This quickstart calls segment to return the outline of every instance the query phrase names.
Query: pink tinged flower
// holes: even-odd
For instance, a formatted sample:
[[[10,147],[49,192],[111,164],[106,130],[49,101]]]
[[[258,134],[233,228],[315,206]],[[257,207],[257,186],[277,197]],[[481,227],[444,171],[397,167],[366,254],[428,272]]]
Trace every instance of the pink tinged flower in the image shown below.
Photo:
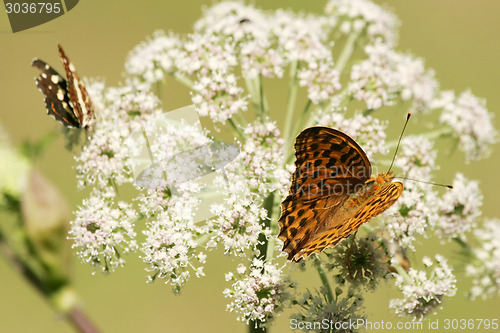
[[[115,206],[111,199],[106,199],[94,193],[91,197],[83,201],[83,205],[79,207],[75,214],[75,220],[71,222],[70,237],[74,242],[72,247],[77,249],[77,253],[83,261],[90,263],[104,272],[113,271],[116,267],[123,266],[125,261],[122,255],[137,249],[137,245],[135,240],[136,234],[134,230],[134,223],[137,218],[137,214],[127,203],[118,202]]]
[[[439,99],[435,99],[433,107],[442,109],[440,122],[449,126],[452,130],[452,136],[459,141],[458,147],[465,153],[465,157],[467,162],[487,157],[491,151],[491,145],[497,141],[497,132],[494,127],[492,121],[493,115],[487,111],[485,100],[474,96],[468,89],[455,99],[454,93],[450,91],[443,92]]]
[[[180,49],[181,47],[181,42],[179,38],[173,35],[167,35],[162,31],[156,31],[152,37],[147,41],[140,44],[133,49],[129,54],[125,65],[125,69],[128,75],[135,78],[140,82],[144,82],[150,85],[156,82],[162,81],[165,77],[167,73],[175,71],[176,63],[181,55]]]
[[[500,220],[496,219],[487,219],[482,227],[474,229],[474,237],[476,238],[478,246],[472,249],[474,258],[466,267],[466,275],[472,278],[472,287],[468,294],[473,299],[480,297],[483,299],[494,297],[500,294]]]
[[[254,320],[258,326],[262,326],[267,325],[284,309],[289,298],[289,289],[292,285],[283,273],[283,268],[275,264],[271,264],[255,259],[249,268],[250,274],[245,276],[240,273],[231,287],[224,290],[225,297],[231,300],[227,307],[228,311],[237,313],[238,320],[248,323]],[[238,272],[244,272],[242,268]]]
[[[433,142],[422,136],[408,136],[402,139],[400,149],[394,164],[401,169],[402,174],[406,177],[424,181],[429,181],[431,177],[431,172],[436,170],[438,167],[435,162],[436,161],[437,153],[433,148]]]
[[[419,271],[411,267],[406,276],[396,275],[396,285],[403,294],[403,298],[392,299],[389,304],[390,309],[400,316],[410,316],[416,319],[420,320],[425,316],[434,312],[437,308],[441,306],[443,298],[446,296],[450,297],[455,295],[457,290],[455,277],[445,258],[440,255],[436,255],[434,263],[428,258],[424,258],[424,262],[425,270]]]
[[[371,1],[367,0],[331,0],[326,4],[325,13],[335,19],[336,25],[339,26],[341,32],[345,34],[356,32],[358,33],[365,29],[369,42],[373,42],[377,40],[381,40],[385,43],[392,45],[396,44],[397,34],[397,28],[399,24],[395,15],[388,11],[383,9],[379,6]]]
[[[393,206],[388,209],[384,216],[382,228],[390,233],[390,238],[400,246],[404,248],[415,249],[415,244],[419,235],[428,236],[426,232],[435,225],[439,217],[435,203],[437,199],[435,194],[428,184],[416,183],[408,181],[404,183],[405,188],[402,194]]]
[[[300,86],[307,87],[309,99],[315,104],[329,101],[333,96],[341,87],[339,80],[339,72],[333,68],[333,61],[330,59],[320,62],[308,62],[306,66],[299,71],[298,76]]]
[[[368,109],[377,109],[385,105],[394,105],[398,100],[403,101],[412,101],[412,110],[422,112],[430,110],[438,88],[438,84],[434,77],[434,71],[428,71],[424,68],[422,60],[411,56],[395,52],[387,44],[377,43],[364,48],[368,58],[360,63],[353,66],[351,72],[351,82],[349,83],[348,90],[353,97],[366,103]]]
[[[462,174],[458,173],[453,183],[453,189],[446,192],[438,203],[440,218],[437,223],[438,235],[443,239],[451,239],[457,237],[464,239],[466,233],[476,228],[477,221],[480,216],[483,197],[480,191],[478,182],[466,179]]]

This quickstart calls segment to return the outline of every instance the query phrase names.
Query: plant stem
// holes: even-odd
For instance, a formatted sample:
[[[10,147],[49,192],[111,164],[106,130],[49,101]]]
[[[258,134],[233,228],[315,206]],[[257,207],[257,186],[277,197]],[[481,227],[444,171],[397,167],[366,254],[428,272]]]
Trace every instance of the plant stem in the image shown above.
[[[273,191],[273,197],[270,216],[269,226],[271,230],[271,237],[267,243],[266,258],[266,262],[273,258],[276,241],[277,236],[279,231],[278,228],[279,228],[278,224],[279,200],[280,198]]]
[[[291,148],[291,143],[294,133],[292,133],[292,126],[294,118],[295,107],[297,95],[298,83],[297,76],[298,62],[294,60],[290,65],[290,76],[289,91],[287,107],[286,114],[285,126],[284,130],[285,144],[285,151],[289,151],[289,148]]]
[[[396,270],[399,275],[403,277],[403,278],[407,283],[411,283],[412,282],[410,277],[406,271],[397,260],[394,260],[393,266]]]
[[[246,137],[242,130],[241,129],[234,121],[232,118],[229,118],[228,121],[230,125],[231,125],[234,130],[234,131],[237,135],[242,141],[244,143],[246,139]]]
[[[439,138],[441,137],[445,137],[452,134],[452,129],[447,127],[443,127],[433,131],[418,135],[430,140],[434,140]],[[386,147],[389,148],[393,148],[397,146],[398,140],[394,140],[392,141],[387,143]]]
[[[262,219],[259,223],[261,224],[263,228],[271,227],[271,218],[272,218],[275,193],[273,192],[267,196],[264,200],[263,205],[264,208],[267,212],[266,218]],[[264,260],[270,258],[268,251],[269,245],[269,241],[263,233],[260,233],[259,237],[258,242],[257,248],[259,251],[257,258]]]
[[[248,91],[250,95],[250,98],[254,107],[257,118],[258,116],[259,118],[260,114],[259,110],[260,106],[257,98],[257,94],[255,90],[254,85],[251,79],[250,79],[245,75],[243,75],[244,80]]]
[[[470,256],[474,255],[474,254],[470,245],[461,239],[457,237],[454,237],[453,240],[455,242],[461,247],[465,254],[465,255]]]
[[[256,328],[255,321],[251,320],[248,325],[248,332],[251,333],[263,333],[267,332],[267,328],[263,328],[257,327]]]
[[[318,256],[315,256],[316,264],[317,271],[324,287],[326,288],[327,292],[327,298],[330,303],[333,303],[334,301],[333,293],[331,287],[324,269],[323,264],[321,260]]]
[[[65,315],[67,319],[78,332],[85,333],[98,333],[99,331],[94,325],[89,318],[82,309],[78,307],[75,307]]]
[[[293,133],[297,133],[301,130],[302,130],[304,123],[307,118],[308,114],[309,116],[309,111],[312,104],[312,102],[309,98],[300,116],[300,118],[293,130]]]
[[[344,69],[349,59],[352,55],[355,49],[356,43],[356,41],[360,34],[360,32],[356,31],[352,32],[351,32],[347,39],[343,49],[335,65],[335,70],[336,68],[339,73],[339,77],[340,76]]]
[[[191,89],[193,89],[194,84],[192,80],[182,75],[177,72],[170,72],[168,73],[178,81],[183,84],[187,87]]]
[[[263,85],[263,79],[262,74],[259,74],[258,80],[259,96],[260,102],[260,106],[261,122],[264,122],[267,117],[269,116],[267,108],[267,104],[264,92]]]

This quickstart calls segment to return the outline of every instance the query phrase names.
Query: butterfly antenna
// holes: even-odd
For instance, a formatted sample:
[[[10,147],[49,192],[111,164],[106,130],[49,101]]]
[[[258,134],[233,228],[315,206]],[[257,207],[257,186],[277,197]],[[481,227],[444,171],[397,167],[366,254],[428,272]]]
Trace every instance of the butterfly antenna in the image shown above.
[[[405,130],[407,126],[409,120],[411,116],[411,113],[408,113],[407,116],[404,126],[400,135],[396,149],[390,166],[387,172],[388,173],[390,172],[394,163],[402,138]]]
[[[419,180],[405,177],[394,177],[394,178],[406,180],[418,182],[432,185],[437,186],[446,187],[450,189],[453,189],[453,187],[454,186],[445,184],[437,183],[426,181]]]

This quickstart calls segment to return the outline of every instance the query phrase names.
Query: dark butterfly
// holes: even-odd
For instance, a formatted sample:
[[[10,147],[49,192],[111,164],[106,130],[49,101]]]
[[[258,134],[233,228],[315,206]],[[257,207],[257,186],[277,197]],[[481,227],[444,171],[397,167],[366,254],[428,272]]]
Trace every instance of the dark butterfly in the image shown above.
[[[61,46],[58,45],[60,57],[65,69],[67,79],[65,79],[49,65],[40,59],[35,58],[31,65],[41,70],[40,76],[35,78],[36,84],[39,89],[45,96],[45,102],[48,114],[53,116],[57,120],[67,127],[80,128],[87,130],[91,130],[95,121],[95,113],[93,104],[83,82],[76,73],[74,67],[67,57]]]

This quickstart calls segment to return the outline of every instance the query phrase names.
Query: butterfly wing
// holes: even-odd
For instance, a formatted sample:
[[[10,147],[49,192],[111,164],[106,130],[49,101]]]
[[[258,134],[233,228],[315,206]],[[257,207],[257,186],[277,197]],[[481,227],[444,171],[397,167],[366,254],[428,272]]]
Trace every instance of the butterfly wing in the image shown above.
[[[359,207],[355,206],[351,209],[347,208],[344,212],[343,207],[350,207],[349,202],[344,206],[339,208],[337,212],[338,216],[334,220],[333,215],[329,215],[326,221],[308,242],[293,258],[296,261],[302,257],[306,257],[313,253],[318,253],[322,251],[327,247],[335,246],[341,240],[360,228],[362,224],[379,215],[393,205],[402,193],[403,189],[402,183],[398,182],[384,184],[374,195],[370,197]]]
[[[37,87],[45,96],[45,102],[48,114],[52,115],[56,119],[68,127],[80,127],[79,120],[76,118],[70,105],[70,98],[67,91],[67,82],[62,76],[49,65],[40,59],[34,59],[31,66],[38,68],[41,72],[40,76],[35,79]]]
[[[92,126],[95,116],[94,107],[92,102],[83,82],[75,71],[75,68],[69,60],[61,46],[58,45],[60,57],[62,61],[66,72],[67,78],[68,91],[72,107],[75,115],[81,125],[82,128],[88,128]]]
[[[283,251],[289,253],[289,259],[299,260],[296,254],[309,245],[312,239],[316,239],[316,234],[322,227],[328,216],[334,216],[357,188],[365,183],[371,175],[371,165],[366,155],[356,142],[346,134],[336,130],[324,127],[312,127],[305,130],[297,137],[295,145],[296,167],[288,197],[282,203],[282,213],[279,223],[281,229],[278,238],[284,242]]]
[[[371,165],[365,153],[354,140],[344,133],[337,130],[325,127],[311,127],[300,133],[296,140],[295,146],[296,156],[295,169],[289,194],[296,200],[311,199],[337,192],[346,192],[343,187],[348,186],[354,187],[358,184],[363,184],[371,175]],[[355,189],[347,190],[351,194]]]

